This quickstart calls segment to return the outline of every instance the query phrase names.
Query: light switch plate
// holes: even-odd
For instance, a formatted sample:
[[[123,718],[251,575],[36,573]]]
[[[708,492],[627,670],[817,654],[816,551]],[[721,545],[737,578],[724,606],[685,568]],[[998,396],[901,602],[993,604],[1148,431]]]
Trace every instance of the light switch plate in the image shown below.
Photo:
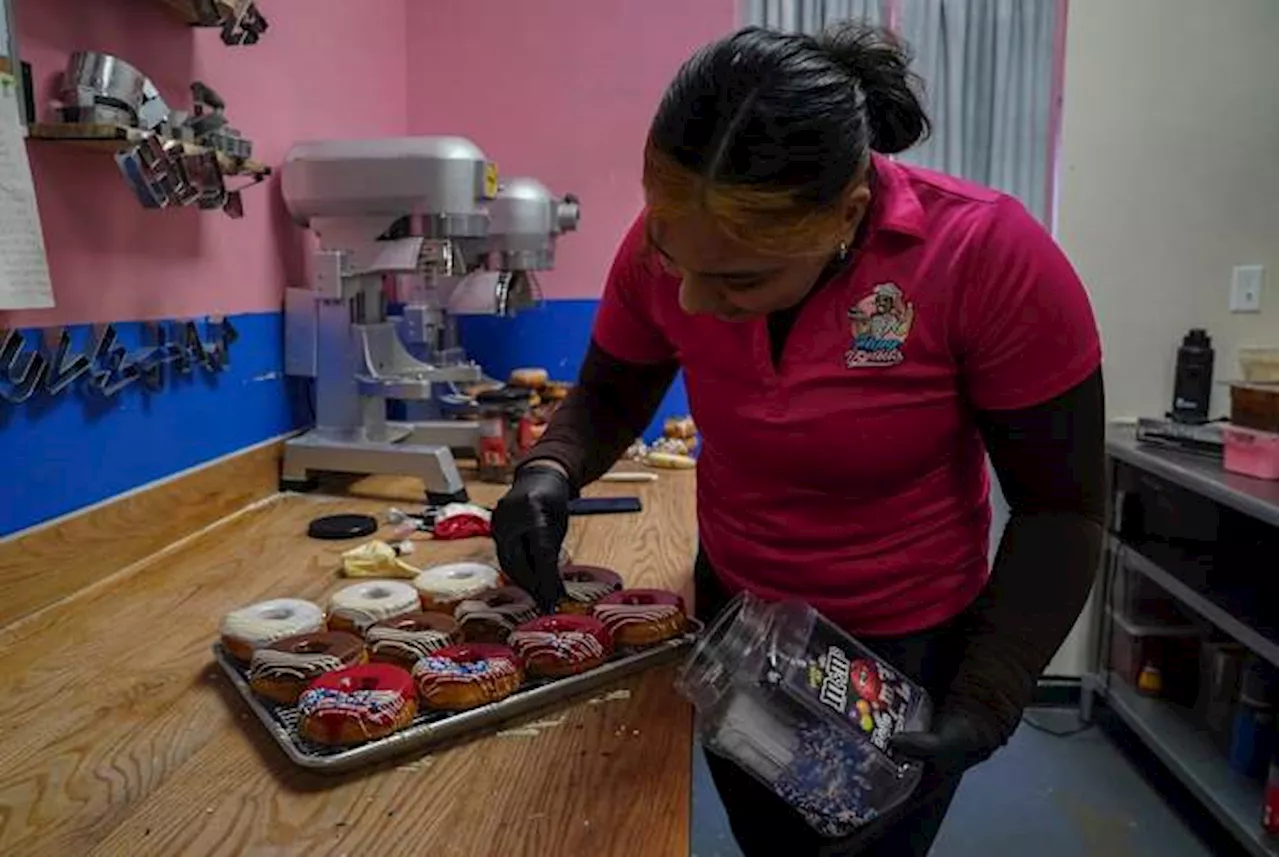
[[[1264,279],[1264,268],[1260,265],[1234,266],[1232,274],[1229,308],[1232,313],[1256,313],[1261,311],[1261,297]]]

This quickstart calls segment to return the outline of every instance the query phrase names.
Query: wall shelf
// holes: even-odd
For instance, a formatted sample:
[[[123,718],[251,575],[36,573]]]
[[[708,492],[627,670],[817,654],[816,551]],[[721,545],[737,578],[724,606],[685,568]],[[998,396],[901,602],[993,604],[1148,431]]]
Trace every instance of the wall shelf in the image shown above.
[[[159,2],[177,18],[190,26],[218,28],[223,29],[223,41],[230,45],[255,44],[267,27],[267,22],[253,2],[243,3],[233,0],[159,0]]]
[[[168,8],[175,15],[185,23],[195,26],[216,26],[207,23],[203,20],[192,0],[159,0],[160,4]],[[235,3],[231,0],[211,0],[207,5],[215,7],[224,17],[234,15]]]
[[[166,6],[185,23],[192,24],[193,27],[212,26],[212,24],[205,24],[196,12],[196,5],[190,0],[160,0],[160,5]],[[225,15],[235,14],[237,5],[227,0],[212,0],[212,5],[218,6],[218,10]]]
[[[67,143],[101,151],[115,152],[137,144],[147,137],[149,133],[133,127],[102,123],[33,123],[29,129],[29,138],[33,139]],[[262,178],[271,174],[271,168],[264,163],[251,159],[241,159],[217,152],[218,164],[225,176],[241,175]],[[210,150],[205,147],[191,143],[183,142],[184,151],[189,154],[196,154]]]

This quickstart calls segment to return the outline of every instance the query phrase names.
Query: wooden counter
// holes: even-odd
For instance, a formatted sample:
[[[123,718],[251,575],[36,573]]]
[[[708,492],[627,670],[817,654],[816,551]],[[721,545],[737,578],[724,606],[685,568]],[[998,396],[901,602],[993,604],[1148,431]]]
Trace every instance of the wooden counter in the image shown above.
[[[311,495],[274,498],[130,570],[0,631],[0,854],[193,855],[287,854],[590,855],[683,855],[688,853],[691,711],[672,691],[670,667],[623,681],[609,698],[586,700],[510,725],[521,728],[340,778],[306,773],[290,765],[212,663],[210,650],[222,614],[237,606],[285,594],[321,601],[345,582],[335,575],[339,553],[354,543],[312,541],[303,534],[310,518],[343,510],[383,514],[390,505],[412,506],[418,493],[412,480],[369,479],[352,486],[350,498]],[[615,567],[630,583],[688,591],[694,546],[693,474],[672,472],[653,485],[605,485],[588,493],[642,495],[644,514],[574,519],[567,544],[577,560]],[[418,566],[469,556],[491,547],[487,541],[424,542],[410,558]],[[471,490],[479,503],[496,501],[501,489],[480,484]]]

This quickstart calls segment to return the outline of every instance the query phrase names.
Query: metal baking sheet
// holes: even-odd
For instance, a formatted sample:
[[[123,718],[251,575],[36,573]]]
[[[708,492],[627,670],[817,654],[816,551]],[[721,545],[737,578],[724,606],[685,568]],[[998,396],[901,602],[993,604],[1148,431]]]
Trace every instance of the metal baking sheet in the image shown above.
[[[334,747],[313,743],[302,737],[297,728],[299,716],[295,706],[278,705],[253,693],[247,680],[247,669],[231,658],[219,642],[212,646],[216,661],[248,705],[289,759],[301,767],[324,773],[340,773],[371,765],[392,758],[423,751],[435,745],[489,730],[510,719],[562,703],[566,699],[596,690],[623,677],[673,660],[695,640],[703,626],[691,619],[689,630],[681,636],[644,649],[623,650],[601,666],[581,674],[565,678],[528,680],[519,690],[503,700],[463,712],[420,711],[408,727],[387,737],[356,746]]]

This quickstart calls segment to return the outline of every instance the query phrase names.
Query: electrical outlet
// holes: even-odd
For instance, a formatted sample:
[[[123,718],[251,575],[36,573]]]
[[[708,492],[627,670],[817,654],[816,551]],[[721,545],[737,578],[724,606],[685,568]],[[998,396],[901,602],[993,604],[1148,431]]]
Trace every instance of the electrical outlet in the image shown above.
[[[1262,265],[1235,266],[1232,271],[1231,289],[1229,307],[1232,313],[1256,313],[1261,311],[1261,297],[1264,279],[1264,269]]]

